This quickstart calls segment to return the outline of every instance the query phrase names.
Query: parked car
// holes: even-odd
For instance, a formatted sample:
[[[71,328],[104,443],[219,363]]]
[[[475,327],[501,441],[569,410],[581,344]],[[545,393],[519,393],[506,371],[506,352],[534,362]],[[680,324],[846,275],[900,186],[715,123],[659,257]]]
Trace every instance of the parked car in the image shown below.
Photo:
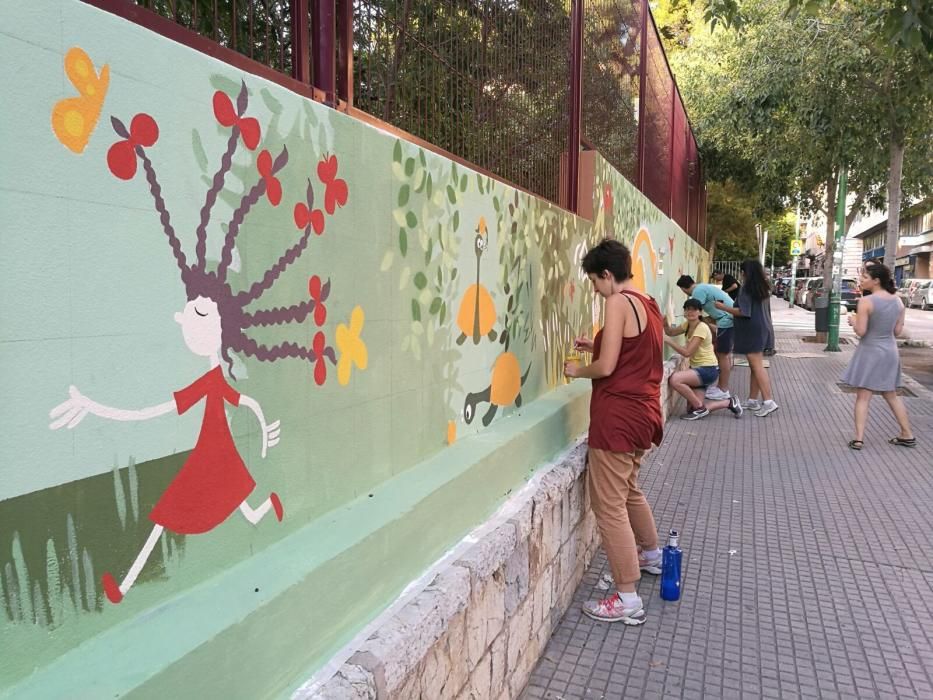
[[[920,307],[923,311],[933,308],[933,284],[930,280],[922,281],[918,281],[912,289],[910,294],[908,306],[912,307],[915,306]]]
[[[814,311],[814,296],[818,290],[822,289],[823,281],[823,277],[817,278],[810,278],[805,291],[803,304],[804,308],[810,311]]]
[[[861,298],[861,290],[858,285],[856,278],[852,277],[845,277],[841,280],[840,287],[840,303],[849,311],[855,310],[859,299]],[[831,290],[826,290],[822,285],[822,280],[820,280],[818,285],[812,290],[810,298],[810,309],[816,307],[816,300],[820,298]]]
[[[784,292],[784,299],[789,302],[792,301],[796,304],[796,300],[799,289],[805,284],[805,278],[796,278],[793,286],[788,285]]]
[[[806,277],[798,280],[795,292],[795,296],[794,303],[799,306],[804,306],[805,298],[808,289],[809,283],[817,278]]]
[[[912,294],[914,288],[918,282],[918,280],[910,278],[911,279],[904,279],[896,291],[897,296],[899,297],[905,306],[909,307]]]

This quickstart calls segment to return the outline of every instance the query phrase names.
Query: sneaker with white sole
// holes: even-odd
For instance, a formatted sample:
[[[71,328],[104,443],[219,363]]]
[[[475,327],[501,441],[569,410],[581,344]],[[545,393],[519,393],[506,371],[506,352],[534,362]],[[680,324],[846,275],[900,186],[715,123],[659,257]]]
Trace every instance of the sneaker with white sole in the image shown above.
[[[685,414],[681,416],[681,419],[691,421],[697,420],[708,416],[710,412],[709,409],[705,407],[694,409]]]
[[[636,626],[643,624],[646,620],[646,614],[641,599],[637,598],[637,603],[629,607],[625,606],[619,594],[615,593],[604,599],[596,601],[588,601],[581,606],[584,614],[595,620],[609,622],[621,622],[626,625]]]
[[[655,557],[651,558],[639,553],[639,567],[641,571],[654,575],[660,575],[662,571],[662,554],[659,552]]]
[[[744,410],[742,406],[736,397],[730,397],[729,402],[729,409],[734,415],[737,420],[742,417]]]
[[[714,385],[707,388],[705,395],[706,398],[712,400],[722,400],[730,398],[731,394],[727,391],[723,391],[717,386]]]
[[[639,552],[638,560],[640,571],[654,575],[660,575],[662,571],[662,555],[660,554],[653,558],[647,557]],[[599,590],[608,590],[614,586],[614,580],[612,574],[607,572],[602,575],[595,587]]]
[[[758,411],[761,407],[761,402],[757,399],[748,399],[741,403],[741,407],[745,410],[752,411]]]
[[[778,410],[779,406],[772,400],[768,400],[763,403],[759,409],[755,412],[755,416],[760,417],[765,417]]]

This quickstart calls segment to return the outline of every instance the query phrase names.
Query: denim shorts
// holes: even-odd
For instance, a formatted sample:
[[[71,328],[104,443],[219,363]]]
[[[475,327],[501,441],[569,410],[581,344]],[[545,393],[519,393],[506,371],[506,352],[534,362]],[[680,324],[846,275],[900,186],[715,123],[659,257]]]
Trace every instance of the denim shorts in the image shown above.
[[[713,384],[718,380],[719,374],[719,370],[718,366],[701,366],[692,368],[697,374],[701,382],[702,387],[707,387]]]

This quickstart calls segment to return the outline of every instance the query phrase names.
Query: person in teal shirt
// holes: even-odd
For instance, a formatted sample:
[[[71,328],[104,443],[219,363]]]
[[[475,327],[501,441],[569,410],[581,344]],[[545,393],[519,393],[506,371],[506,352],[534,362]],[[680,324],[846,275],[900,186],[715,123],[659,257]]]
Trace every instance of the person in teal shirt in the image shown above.
[[[715,308],[716,302],[720,302],[728,307],[733,307],[733,299],[717,285],[703,283],[699,284],[689,275],[681,275],[676,284],[685,294],[701,303],[704,311],[716,324],[717,330],[715,342],[715,352],[719,368],[718,386],[714,385],[707,388],[706,397],[712,400],[730,399],[729,384],[732,362],[731,358],[733,342],[733,315]]]

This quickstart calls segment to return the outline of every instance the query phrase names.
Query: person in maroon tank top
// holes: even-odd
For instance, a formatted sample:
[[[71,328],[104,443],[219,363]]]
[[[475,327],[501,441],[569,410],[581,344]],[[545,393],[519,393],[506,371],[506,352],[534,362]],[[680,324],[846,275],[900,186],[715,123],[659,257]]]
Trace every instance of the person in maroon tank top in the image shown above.
[[[635,588],[642,571],[656,575],[661,572],[661,552],[658,546],[657,530],[651,509],[638,484],[638,472],[643,455],[651,446],[660,444],[663,436],[663,423],[660,401],[660,387],[663,376],[663,320],[656,301],[635,289],[632,281],[630,251],[618,241],[606,239],[589,251],[582,261],[582,267],[605,302],[605,324],[594,340],[577,337],[575,347],[593,354],[589,365],[565,364],[565,374],[569,377],[590,378],[593,384],[590,411],[587,487],[617,591],[605,599],[584,603],[583,612],[593,619],[641,626],[646,620],[646,612]]]

